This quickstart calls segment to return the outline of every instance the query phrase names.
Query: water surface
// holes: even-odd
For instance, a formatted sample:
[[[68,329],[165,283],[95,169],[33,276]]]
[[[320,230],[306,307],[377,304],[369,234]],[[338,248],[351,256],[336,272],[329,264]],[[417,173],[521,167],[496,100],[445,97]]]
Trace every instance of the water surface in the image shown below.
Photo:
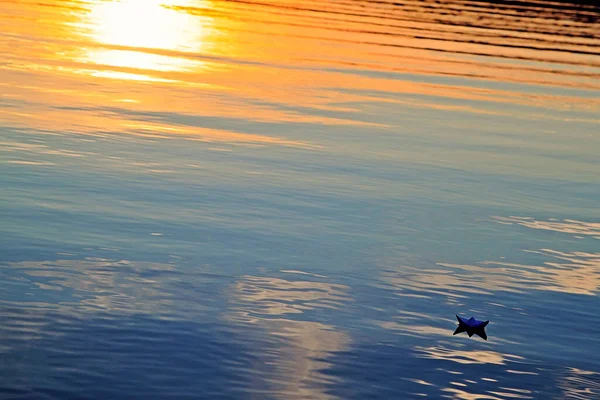
[[[404,398],[503,399],[595,399],[600,395],[600,320],[597,312],[600,289],[600,11],[593,3],[449,1],[133,0],[109,1],[48,1],[10,0],[0,3],[0,222],[0,399],[206,398],[211,399],[374,399]],[[456,314],[490,320],[488,341],[453,335]]]

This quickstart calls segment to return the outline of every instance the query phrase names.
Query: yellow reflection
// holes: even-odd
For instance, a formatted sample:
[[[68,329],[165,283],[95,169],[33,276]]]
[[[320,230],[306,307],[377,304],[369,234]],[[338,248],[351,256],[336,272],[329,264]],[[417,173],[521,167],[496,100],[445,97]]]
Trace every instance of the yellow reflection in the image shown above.
[[[212,29],[211,18],[185,13],[180,7],[205,5],[206,0],[122,0],[96,2],[91,6],[86,23],[90,38],[99,44],[121,48],[88,49],[87,59],[97,64],[115,67],[159,71],[182,71],[196,69],[202,66],[201,62],[190,59],[182,55],[165,54],[164,51],[175,52],[189,52],[198,53],[206,50],[206,39]]]

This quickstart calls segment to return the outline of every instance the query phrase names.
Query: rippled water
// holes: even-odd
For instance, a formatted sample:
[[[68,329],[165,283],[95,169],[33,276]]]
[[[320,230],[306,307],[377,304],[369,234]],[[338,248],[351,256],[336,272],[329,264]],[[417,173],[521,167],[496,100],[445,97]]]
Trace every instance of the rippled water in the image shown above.
[[[6,0],[0,3],[0,399],[228,398],[238,399],[399,399],[423,397],[465,399],[600,399],[600,69],[600,9],[590,3],[451,1],[187,0],[53,1]],[[487,341],[464,335],[453,336],[456,314],[490,320]]]

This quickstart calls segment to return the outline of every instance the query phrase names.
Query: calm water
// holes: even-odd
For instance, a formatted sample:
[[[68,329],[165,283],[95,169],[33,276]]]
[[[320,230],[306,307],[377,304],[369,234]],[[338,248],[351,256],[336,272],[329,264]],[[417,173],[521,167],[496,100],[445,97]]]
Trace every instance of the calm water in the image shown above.
[[[595,6],[537,2],[321,0],[179,0],[63,1],[3,0],[0,7],[0,399],[405,399],[422,397],[464,399],[599,399],[600,391],[600,9]],[[456,314],[490,320],[487,340],[453,335]]]

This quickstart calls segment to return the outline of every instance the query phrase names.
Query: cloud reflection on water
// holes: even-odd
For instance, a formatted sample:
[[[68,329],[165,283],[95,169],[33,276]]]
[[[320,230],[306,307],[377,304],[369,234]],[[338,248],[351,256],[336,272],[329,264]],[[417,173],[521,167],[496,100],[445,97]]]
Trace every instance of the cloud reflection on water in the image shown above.
[[[150,315],[156,318],[181,318],[188,319],[191,313],[195,315],[201,314],[210,308],[215,299],[207,298],[202,302],[196,301],[191,293],[196,294],[208,289],[203,286],[207,279],[202,270],[185,272],[189,278],[192,274],[195,278],[186,284],[181,283],[182,272],[172,264],[90,258],[82,260],[26,261],[12,263],[0,270],[7,280],[22,287],[19,300],[29,304],[32,300],[44,308],[58,308],[70,314],[106,312],[129,315]]]
[[[587,222],[568,219],[562,220],[551,219],[546,221],[539,220],[529,217],[509,216],[511,217],[494,217],[494,220],[503,224],[515,224],[534,229],[554,231],[557,232],[567,233],[579,236],[590,236],[600,240],[600,222]]]
[[[442,389],[443,392],[452,394],[451,398],[459,400],[492,400],[515,399],[534,399],[528,393],[526,394],[511,392],[507,392],[487,391],[491,394],[485,394],[474,392],[468,392],[464,390],[453,387],[450,387]],[[512,390],[511,388],[506,390]]]
[[[326,393],[325,388],[330,379],[320,372],[331,364],[325,359],[333,352],[341,351],[350,344],[349,337],[331,325],[307,319],[303,314],[310,312],[320,313],[330,309],[335,309],[348,300],[347,287],[343,285],[314,281],[289,280],[280,278],[245,276],[234,285],[231,311],[228,317],[231,322],[248,324],[263,331],[272,338],[274,348],[270,350],[261,349],[256,355],[260,361],[255,367],[258,374],[268,376],[268,391],[278,398],[291,399],[330,399],[337,398]]]
[[[560,388],[565,399],[578,399],[580,400],[600,398],[600,372],[596,371],[592,371],[575,368],[568,368],[566,372],[559,381],[557,386]]]
[[[435,268],[418,268],[410,266],[404,266],[394,271],[383,272],[384,280],[398,290],[398,295],[431,297],[437,295],[443,295],[449,300],[463,299],[473,295],[491,295],[499,291],[526,293],[536,290],[551,291],[582,295],[597,295],[600,291],[600,254],[581,251],[561,251],[550,249],[524,250],[530,254],[536,254],[544,260],[541,264],[530,264],[509,262],[505,259],[482,261],[476,264],[462,264],[439,262]],[[532,218],[516,217],[505,218],[495,217],[499,223],[512,225],[513,223],[534,229],[562,232],[579,236],[583,235],[596,238],[599,233],[598,224],[572,220],[558,221],[537,221]]]
[[[414,349],[417,351],[418,356],[429,359],[444,360],[450,361],[461,364],[485,364],[506,365],[507,363],[522,360],[524,358],[516,355],[498,353],[498,352],[486,350],[449,349],[441,346],[425,347],[418,346]]]

